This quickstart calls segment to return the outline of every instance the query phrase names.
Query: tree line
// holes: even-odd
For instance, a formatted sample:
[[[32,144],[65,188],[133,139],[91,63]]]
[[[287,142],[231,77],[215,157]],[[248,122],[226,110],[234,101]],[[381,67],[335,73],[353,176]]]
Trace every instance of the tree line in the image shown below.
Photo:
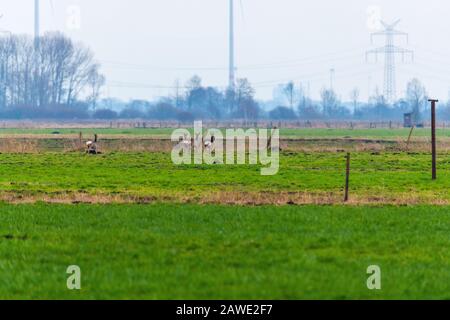
[[[197,76],[193,76],[184,87],[176,87],[173,94],[154,102],[137,100],[126,103],[118,101],[103,101],[97,115],[103,118],[145,118],[163,120],[191,121],[195,119],[207,119],[212,120],[227,119],[252,120],[264,119],[283,120],[349,120],[378,121],[393,120],[402,121],[405,113],[411,113],[413,121],[416,125],[429,118],[429,111],[428,94],[423,84],[417,79],[412,79],[407,85],[406,95],[391,104],[385,98],[377,89],[367,102],[360,101],[360,91],[356,88],[352,90],[346,102],[341,101],[335,91],[329,88],[323,88],[320,93],[320,99],[316,100],[311,99],[301,85],[296,85],[292,82],[281,84],[274,90],[274,100],[270,102],[259,101],[255,100],[255,90],[247,79],[239,79],[234,91],[227,90],[221,91],[216,88],[203,86],[201,79]],[[441,105],[438,111],[441,119],[450,121],[450,103]],[[122,111],[111,111],[107,106],[114,106]]]
[[[60,33],[48,33],[37,40],[29,36],[23,35],[14,35],[0,38],[0,112],[3,117],[17,117],[50,116],[53,112],[56,116],[68,113],[75,116],[83,110],[88,108],[88,104],[95,105],[100,96],[100,91],[105,82],[105,77],[99,73],[100,64],[95,61],[93,51],[79,43],[75,43],[69,38]]]

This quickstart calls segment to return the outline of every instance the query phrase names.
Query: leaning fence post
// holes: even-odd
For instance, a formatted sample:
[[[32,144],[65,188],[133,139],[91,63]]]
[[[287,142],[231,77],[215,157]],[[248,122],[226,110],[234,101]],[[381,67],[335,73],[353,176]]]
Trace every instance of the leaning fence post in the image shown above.
[[[349,191],[350,173],[350,153],[347,153],[346,160],[346,180],[345,191],[345,195],[344,202],[348,202],[349,198]]]
[[[413,132],[415,128],[415,125],[412,125],[407,141],[406,146],[407,149],[409,149],[410,142],[412,137]]]

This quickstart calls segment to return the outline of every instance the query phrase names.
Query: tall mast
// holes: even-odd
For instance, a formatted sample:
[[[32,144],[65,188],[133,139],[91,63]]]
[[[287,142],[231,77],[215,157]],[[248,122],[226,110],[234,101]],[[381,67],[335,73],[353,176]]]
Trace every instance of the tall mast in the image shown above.
[[[233,91],[235,90],[235,70],[234,49],[234,0],[230,0],[230,6],[229,11],[230,9],[229,32],[229,89]]]

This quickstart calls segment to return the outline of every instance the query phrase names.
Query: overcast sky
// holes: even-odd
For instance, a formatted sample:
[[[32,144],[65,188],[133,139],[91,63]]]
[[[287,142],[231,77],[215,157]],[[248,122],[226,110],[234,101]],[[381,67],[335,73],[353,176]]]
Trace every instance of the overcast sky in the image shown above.
[[[447,100],[450,86],[450,42],[447,35],[450,30],[450,2],[446,0],[313,0],[242,0],[242,6],[236,1],[236,58],[239,77],[247,77],[256,88],[257,97],[263,99],[271,98],[273,87],[279,82],[286,82],[291,79],[309,88],[312,96],[317,97],[321,88],[330,85],[330,69],[335,68],[334,87],[343,100],[348,100],[350,91],[356,86],[361,90],[361,99],[367,99],[368,92],[383,87],[383,56],[379,57],[378,64],[366,64],[364,51],[384,44],[384,38],[376,38],[373,46],[370,42],[370,28],[376,27],[370,20],[371,12],[381,11],[382,18],[388,22],[402,19],[397,29],[410,33],[410,43],[399,37],[396,45],[416,51],[415,64],[397,59],[397,95],[404,94],[407,80],[418,76],[425,84],[430,95]],[[109,83],[104,93],[124,99],[135,98],[152,98],[170,94],[176,78],[183,84],[194,74],[201,76],[205,85],[225,87],[227,83],[228,43],[228,0],[53,0],[53,9],[50,0],[41,0],[42,31],[60,30],[91,47],[102,64]],[[33,33],[33,0],[0,0],[0,11],[4,16],[0,21],[0,29],[7,29],[16,33]]]

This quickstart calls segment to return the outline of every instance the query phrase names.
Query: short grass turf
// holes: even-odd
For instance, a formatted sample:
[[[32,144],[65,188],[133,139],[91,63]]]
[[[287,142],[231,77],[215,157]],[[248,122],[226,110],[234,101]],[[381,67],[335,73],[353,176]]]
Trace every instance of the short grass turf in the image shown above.
[[[450,208],[426,206],[412,207],[343,207],[337,206],[233,207],[186,205],[36,205],[0,205],[0,298],[9,299],[296,299],[450,299]],[[70,265],[79,265],[82,273],[81,291],[69,291],[66,287],[66,268]],[[368,291],[366,270],[369,265],[381,266],[382,290]]]
[[[400,139],[407,140],[411,130],[407,128],[393,129],[381,128],[383,129],[339,129],[307,128],[305,129],[280,129],[280,133],[281,137],[298,138],[304,139],[311,138],[348,138],[369,139],[392,140]],[[91,129],[87,128],[79,129],[76,128],[72,129],[65,128],[61,129],[35,129],[13,128],[0,128],[0,135],[21,135],[25,134],[30,135],[48,134],[61,135],[78,135],[80,131],[86,136],[92,135],[96,133],[100,135],[118,135],[143,136],[151,136],[165,138],[170,138],[172,133],[176,129],[166,128],[129,128],[125,129],[115,128],[101,128]],[[416,128],[413,133],[413,138],[431,138],[431,132],[429,128]],[[438,138],[450,138],[450,129],[437,128],[437,134]]]

